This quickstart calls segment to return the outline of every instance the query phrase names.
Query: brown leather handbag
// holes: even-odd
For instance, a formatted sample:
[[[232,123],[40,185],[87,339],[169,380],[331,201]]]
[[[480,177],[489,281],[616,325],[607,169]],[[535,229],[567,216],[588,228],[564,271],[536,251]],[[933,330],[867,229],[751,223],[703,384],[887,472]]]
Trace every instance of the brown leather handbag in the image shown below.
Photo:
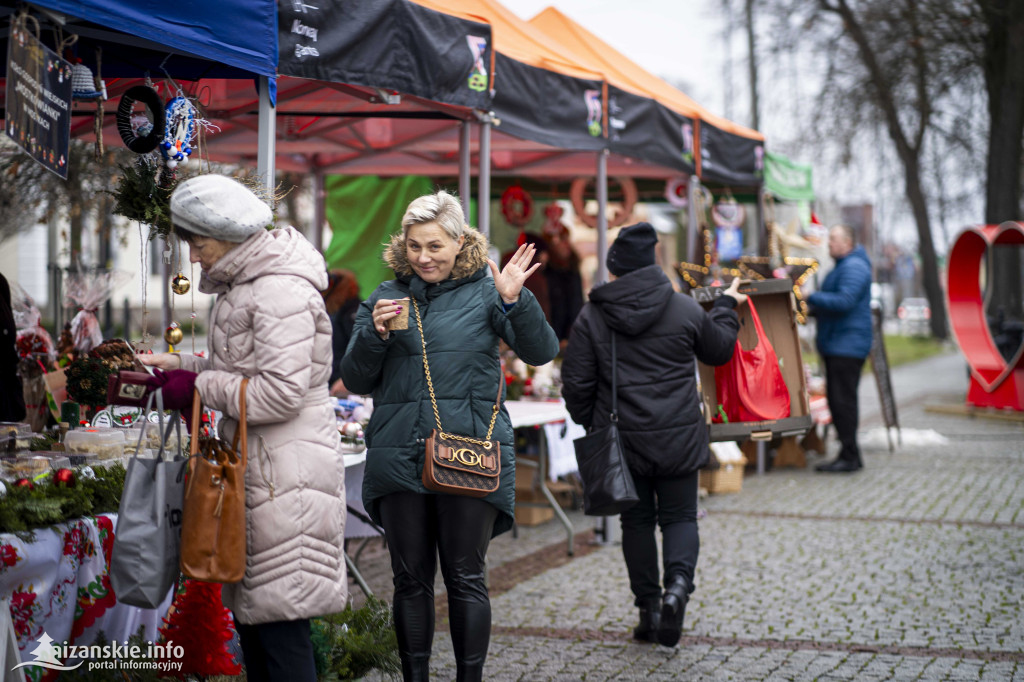
[[[491,439],[500,404],[502,386],[500,376],[497,396],[487,433],[484,439],[448,433],[442,429],[428,361],[421,317],[416,300],[412,299],[423,348],[423,363],[436,424],[427,440],[422,479],[424,487],[437,492],[482,498],[498,489],[500,476],[500,441]]]
[[[230,447],[218,438],[205,439],[200,449],[201,398],[197,389],[194,396],[191,429],[190,455],[183,510],[180,565],[181,572],[187,577],[210,582],[235,583],[243,578],[246,566],[245,470],[247,462],[246,389],[249,379],[243,378],[240,389],[240,418]]]

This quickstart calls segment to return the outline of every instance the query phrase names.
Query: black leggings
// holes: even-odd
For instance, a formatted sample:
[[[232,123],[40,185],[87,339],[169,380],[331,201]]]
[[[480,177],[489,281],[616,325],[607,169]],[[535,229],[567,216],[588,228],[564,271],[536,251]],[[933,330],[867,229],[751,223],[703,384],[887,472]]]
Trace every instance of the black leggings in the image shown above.
[[[491,622],[491,612],[485,577],[485,558],[498,510],[481,499],[459,496],[401,492],[382,497],[379,504],[380,516],[389,547],[394,578],[394,614],[399,651],[404,660],[424,661],[430,656],[434,630],[434,583],[438,554],[448,597],[451,638],[460,678],[477,678],[487,654]]]

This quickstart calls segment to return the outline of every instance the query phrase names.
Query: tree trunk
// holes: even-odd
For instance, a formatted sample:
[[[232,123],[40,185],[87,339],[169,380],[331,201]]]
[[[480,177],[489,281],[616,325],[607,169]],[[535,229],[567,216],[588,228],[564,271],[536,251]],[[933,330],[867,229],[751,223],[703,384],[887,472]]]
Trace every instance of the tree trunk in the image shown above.
[[[984,58],[984,71],[989,103],[989,118],[990,122],[987,161],[985,222],[989,224],[1000,224],[1006,220],[1020,220],[1021,158],[1024,142],[1024,3],[1012,0],[992,0],[984,5],[989,29]],[[1024,319],[1024,300],[1021,283],[1022,260],[1020,247],[1001,247],[993,249],[989,279],[988,315],[1000,314],[1015,320]]]
[[[920,166],[918,157],[904,157],[903,161],[906,181],[906,194],[911,204],[919,236],[919,250],[922,261],[922,277],[925,290],[931,308],[930,327],[933,336],[937,339],[947,339],[947,318],[944,292],[940,281],[938,264],[932,234],[926,199],[921,185]]]

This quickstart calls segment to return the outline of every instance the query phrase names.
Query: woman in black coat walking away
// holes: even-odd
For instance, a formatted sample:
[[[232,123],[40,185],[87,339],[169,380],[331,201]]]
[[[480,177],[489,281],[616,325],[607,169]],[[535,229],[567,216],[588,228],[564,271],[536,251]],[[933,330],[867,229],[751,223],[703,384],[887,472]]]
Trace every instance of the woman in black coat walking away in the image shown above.
[[[735,308],[748,298],[738,292],[738,278],[707,313],[694,299],[676,291],[655,261],[656,232],[648,223],[641,223],[623,229],[609,250],[606,262],[613,281],[595,287],[574,325],[562,365],[563,395],[573,420],[589,429],[608,425],[611,411],[611,337],[617,335],[618,426],[623,449],[638,492],[639,502],[621,514],[622,544],[631,586],[641,617],[633,638],[673,647],[679,641],[686,604],[694,588],[693,578],[699,551],[697,523],[697,471],[709,461],[708,435],[697,389],[695,359],[709,365],[722,365],[731,358],[739,327]],[[660,580],[654,524],[660,525],[663,540],[664,596]]]

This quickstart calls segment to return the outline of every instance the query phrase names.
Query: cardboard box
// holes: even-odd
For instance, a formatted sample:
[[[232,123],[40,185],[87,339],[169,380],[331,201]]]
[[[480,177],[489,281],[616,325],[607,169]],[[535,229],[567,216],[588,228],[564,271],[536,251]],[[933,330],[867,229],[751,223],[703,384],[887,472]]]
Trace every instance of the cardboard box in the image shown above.
[[[548,522],[554,518],[554,510],[549,506],[545,502],[545,506],[528,506],[517,504],[514,513],[516,524],[524,526],[536,526]]]
[[[710,423],[710,441],[770,440],[776,437],[803,435],[812,425],[804,369],[798,334],[791,279],[772,279],[751,282],[740,286],[739,291],[753,298],[766,334],[781,362],[782,375],[790,394],[790,416],[782,419],[750,422]],[[709,420],[718,405],[714,368],[698,362],[698,367],[705,410]],[[756,341],[756,334],[747,305],[738,309],[741,326],[738,338],[745,349],[752,347]],[[715,299],[722,295],[727,287],[719,286],[696,289],[690,293],[705,309],[710,309]]]

